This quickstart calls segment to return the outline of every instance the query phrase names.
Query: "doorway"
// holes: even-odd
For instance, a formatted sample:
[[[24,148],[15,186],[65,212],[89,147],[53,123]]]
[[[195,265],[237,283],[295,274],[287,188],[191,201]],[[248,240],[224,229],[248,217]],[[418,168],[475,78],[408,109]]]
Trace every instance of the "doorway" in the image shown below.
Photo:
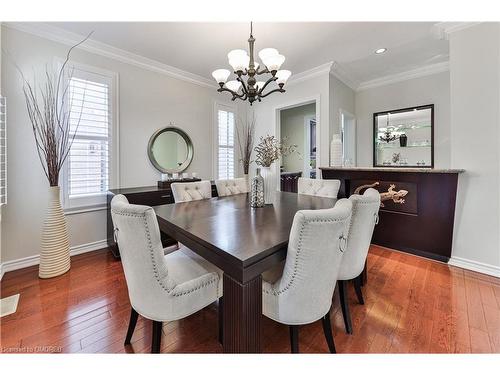
[[[279,124],[277,133],[281,142],[287,145],[296,145],[296,151],[281,158],[279,171],[280,183],[280,190],[284,191],[297,192],[298,177],[316,178],[318,128],[316,112],[316,101],[306,103],[284,108],[279,110]]]

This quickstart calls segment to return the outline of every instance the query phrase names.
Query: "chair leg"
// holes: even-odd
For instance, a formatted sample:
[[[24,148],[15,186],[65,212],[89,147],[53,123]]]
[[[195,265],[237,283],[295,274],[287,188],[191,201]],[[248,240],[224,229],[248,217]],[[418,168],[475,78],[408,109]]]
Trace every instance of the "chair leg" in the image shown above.
[[[355,290],[359,304],[364,305],[364,300],[361,287],[362,285],[362,279],[363,275],[361,274],[353,280]]]
[[[330,318],[330,312],[328,312],[322,319],[322,323],[325,337],[330,351],[330,353],[336,353],[336,351],[332,330]]]
[[[351,334],[352,334],[352,326],[350,314],[349,309],[347,294],[347,281],[343,280],[338,280],[339,292],[341,307],[345,325],[346,333]]]
[[[124,345],[126,345],[130,344],[132,336],[134,332],[138,318],[138,314],[134,309],[132,306],[131,311],[130,318],[127,332],[125,340]]]
[[[289,326],[290,334],[291,352],[294,353],[299,353],[299,326],[294,325],[290,325],[292,326]]]
[[[162,322],[156,321],[152,321],[153,330],[152,335],[152,340],[151,353],[160,353],[160,348],[162,332]]]
[[[220,344],[223,345],[223,297],[220,297],[218,301],[218,339]]]

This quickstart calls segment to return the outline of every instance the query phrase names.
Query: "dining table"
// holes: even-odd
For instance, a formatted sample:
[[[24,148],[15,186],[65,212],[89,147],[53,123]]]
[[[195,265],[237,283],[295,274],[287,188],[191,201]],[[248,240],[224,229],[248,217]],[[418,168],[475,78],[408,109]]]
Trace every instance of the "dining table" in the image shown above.
[[[312,210],[330,208],[335,205],[337,199],[284,192],[275,192],[273,203],[260,208],[251,208],[249,194],[246,193],[194,201],[162,205],[153,207],[157,216],[160,230],[181,243],[222,270],[223,274],[223,334],[222,341],[224,353],[260,353],[262,349],[261,319],[262,315],[262,273],[282,262],[286,257],[288,241],[295,213],[300,210]]]

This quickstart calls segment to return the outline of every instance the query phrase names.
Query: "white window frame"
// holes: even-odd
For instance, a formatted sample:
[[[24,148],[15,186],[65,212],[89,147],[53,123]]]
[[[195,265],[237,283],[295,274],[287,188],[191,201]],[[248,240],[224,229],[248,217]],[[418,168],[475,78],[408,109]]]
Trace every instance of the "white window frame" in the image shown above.
[[[119,78],[118,73],[111,71],[80,63],[70,62],[67,69],[81,70],[92,74],[101,75],[110,79],[111,83],[109,98],[109,102],[111,105],[111,117],[110,142],[109,146],[110,150],[109,155],[110,160],[109,165],[109,180],[108,185],[109,189],[115,188],[119,188],[119,91]],[[107,209],[107,192],[88,196],[70,198],[69,193],[69,166],[67,158],[61,171],[60,180],[63,208],[66,214],[71,214],[92,211]],[[57,59],[56,64],[59,70],[63,63],[63,60]]]
[[[235,124],[234,135],[234,150],[233,154],[234,160],[234,170],[233,174],[234,178],[237,178],[239,169],[238,166],[238,152],[237,127],[237,123],[238,115],[236,106],[234,106],[218,102],[214,102],[213,125],[213,175],[215,180],[219,180],[218,159],[219,144],[218,123],[218,111],[220,110],[234,113]]]

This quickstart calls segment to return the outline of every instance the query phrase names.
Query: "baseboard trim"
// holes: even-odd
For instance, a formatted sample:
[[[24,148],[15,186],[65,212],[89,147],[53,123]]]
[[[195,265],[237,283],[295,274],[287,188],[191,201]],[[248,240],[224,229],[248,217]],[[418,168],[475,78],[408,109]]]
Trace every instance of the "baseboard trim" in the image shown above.
[[[38,265],[41,257],[37,255],[32,256],[0,263],[0,280],[2,279],[5,273],[16,270],[36,265]],[[97,241],[85,244],[78,245],[70,247],[70,256],[73,256],[85,253],[102,249],[108,247],[107,239]]]
[[[452,256],[448,263],[449,265],[469,270],[481,273],[500,278],[500,267],[494,266],[480,262],[474,261],[459,257]]]

